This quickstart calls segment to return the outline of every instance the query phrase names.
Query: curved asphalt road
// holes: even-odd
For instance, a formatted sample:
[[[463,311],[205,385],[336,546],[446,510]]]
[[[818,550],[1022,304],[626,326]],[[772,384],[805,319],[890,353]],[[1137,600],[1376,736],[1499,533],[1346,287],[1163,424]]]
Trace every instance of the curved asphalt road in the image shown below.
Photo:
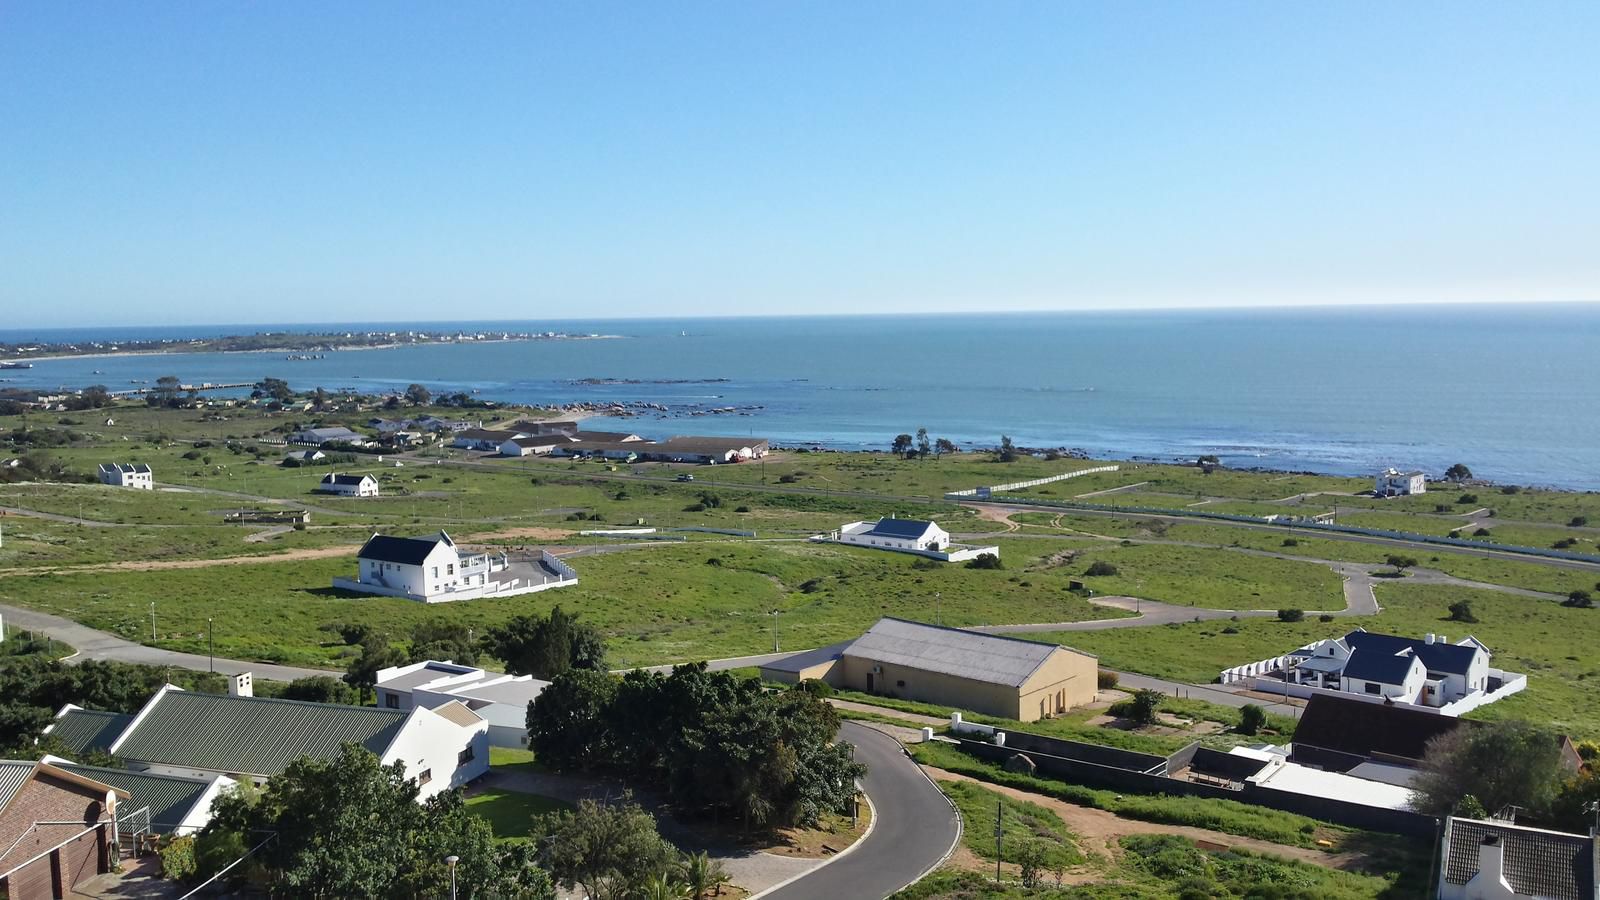
[[[841,738],[854,745],[856,759],[869,767],[862,784],[876,811],[871,833],[846,854],[784,886],[760,895],[765,900],[841,900],[845,898],[883,898],[914,882],[946,859],[961,836],[960,820],[950,802],[905,753],[898,741],[880,732],[849,721],[841,727]]]

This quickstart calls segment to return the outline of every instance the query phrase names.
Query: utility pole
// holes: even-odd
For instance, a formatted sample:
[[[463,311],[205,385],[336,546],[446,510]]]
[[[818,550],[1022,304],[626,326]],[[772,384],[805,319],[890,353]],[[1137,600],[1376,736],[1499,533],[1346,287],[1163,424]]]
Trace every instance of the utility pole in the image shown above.
[[[942,592],[936,592],[935,599],[935,614],[936,624],[942,625]]]
[[[778,617],[780,614],[780,610],[774,609],[771,613],[773,624],[773,653],[780,652],[779,641],[779,626]]]
[[[208,625],[208,656],[210,661],[209,666],[211,674],[215,674],[214,658],[213,621],[212,617],[208,617],[207,621]]]
[[[157,641],[156,626],[156,605],[155,601],[151,601],[150,607],[151,611],[152,641],[153,643]]]

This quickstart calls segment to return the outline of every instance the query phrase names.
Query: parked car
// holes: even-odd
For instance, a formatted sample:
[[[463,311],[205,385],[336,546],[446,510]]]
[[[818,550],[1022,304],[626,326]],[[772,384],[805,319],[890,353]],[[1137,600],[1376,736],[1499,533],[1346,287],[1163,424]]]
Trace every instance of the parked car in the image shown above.
[[[695,475],[688,473],[684,473],[676,476],[676,481],[681,482],[693,482],[695,479]]]

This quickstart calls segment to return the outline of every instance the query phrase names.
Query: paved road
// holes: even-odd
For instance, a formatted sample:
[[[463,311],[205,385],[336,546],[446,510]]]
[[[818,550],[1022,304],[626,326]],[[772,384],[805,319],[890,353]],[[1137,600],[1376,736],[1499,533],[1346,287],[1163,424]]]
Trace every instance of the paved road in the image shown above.
[[[868,727],[846,722],[840,736],[854,746],[856,759],[869,767],[863,785],[877,815],[871,833],[846,854],[791,883],[758,896],[775,900],[833,900],[886,897],[920,878],[947,858],[961,837],[960,820],[949,801],[908,756],[897,741]]]
[[[18,629],[40,632],[74,647],[79,653],[68,662],[79,662],[87,659],[108,660],[209,671],[213,664],[216,672],[224,674],[251,672],[257,677],[271,680],[290,681],[298,678],[321,675],[342,676],[341,672],[217,658],[150,647],[123,639],[54,615],[0,604],[0,615],[8,632]]]

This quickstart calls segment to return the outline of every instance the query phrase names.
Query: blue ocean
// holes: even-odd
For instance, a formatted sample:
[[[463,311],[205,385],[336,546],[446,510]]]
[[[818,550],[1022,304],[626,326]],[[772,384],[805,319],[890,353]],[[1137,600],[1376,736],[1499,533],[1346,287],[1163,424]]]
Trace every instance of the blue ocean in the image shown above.
[[[173,374],[187,383],[251,381],[276,375],[298,389],[318,386],[381,391],[419,381],[437,392],[476,392],[480,398],[540,404],[611,401],[660,405],[611,424],[655,438],[682,433],[756,434],[780,444],[885,449],[895,434],[922,428],[965,446],[994,446],[1004,433],[1021,446],[1078,448],[1098,458],[1183,458],[1213,452],[1233,466],[1359,474],[1390,465],[1439,472],[1456,461],[1493,480],[1600,490],[1600,382],[1591,369],[1600,347],[1600,305],[1524,305],[1489,307],[1324,308],[1307,310],[1020,314],[286,325],[0,331],[0,341],[189,337],[288,330],[330,331],[499,329],[618,335],[616,339],[447,345],[333,352],[318,360],[288,360],[283,353],[187,354],[46,360],[29,370],[0,371],[11,385],[54,387],[103,383],[115,389]]]

